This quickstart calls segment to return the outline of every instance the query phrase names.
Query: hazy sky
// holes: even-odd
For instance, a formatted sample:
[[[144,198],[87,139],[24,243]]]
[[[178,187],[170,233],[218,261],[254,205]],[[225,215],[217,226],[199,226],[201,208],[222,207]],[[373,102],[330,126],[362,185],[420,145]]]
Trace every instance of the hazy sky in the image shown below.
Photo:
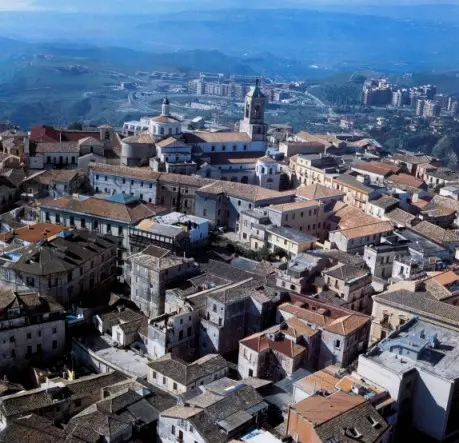
[[[355,5],[377,5],[386,6],[390,4],[407,5],[432,4],[438,3],[459,5],[459,0],[337,0],[251,0],[247,1],[239,0],[195,0],[193,3],[188,0],[137,0],[132,4],[140,14],[143,11],[153,12],[154,10],[171,11],[177,8],[184,9],[196,9],[200,8],[213,9],[224,7],[284,7],[288,5],[305,7],[327,5],[336,3],[343,7],[344,4]],[[121,12],[126,9],[127,0],[0,0],[0,10],[42,10],[63,11],[80,12],[87,11],[97,12],[106,11]],[[134,12],[133,8],[130,8],[130,13]]]

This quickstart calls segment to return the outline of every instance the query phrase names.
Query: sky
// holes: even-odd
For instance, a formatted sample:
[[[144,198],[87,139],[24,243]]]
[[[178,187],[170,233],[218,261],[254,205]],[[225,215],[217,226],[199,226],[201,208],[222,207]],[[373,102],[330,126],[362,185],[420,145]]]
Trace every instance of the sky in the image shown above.
[[[218,0],[196,0],[192,3],[187,0],[137,0],[135,4],[139,13],[143,11],[152,12],[156,10],[161,11],[171,11],[177,8],[184,9],[197,9],[201,8],[212,9],[232,7],[238,8],[245,7],[278,7],[283,8],[289,5],[297,7],[317,7],[335,4],[342,6],[346,4],[363,6],[374,5],[386,6],[391,4],[404,5],[434,4],[438,3],[459,5],[459,0],[335,0],[248,0]],[[0,0],[0,11],[39,11],[48,10],[56,12],[122,12],[126,6],[126,0]]]

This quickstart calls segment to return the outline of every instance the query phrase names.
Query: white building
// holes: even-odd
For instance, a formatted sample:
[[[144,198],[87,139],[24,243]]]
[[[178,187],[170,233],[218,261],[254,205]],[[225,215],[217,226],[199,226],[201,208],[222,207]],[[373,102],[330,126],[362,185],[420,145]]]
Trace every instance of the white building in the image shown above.
[[[219,379],[224,377],[228,374],[230,366],[224,358],[217,354],[209,354],[191,363],[187,363],[171,354],[167,355],[154,361],[149,364],[150,370],[148,376],[149,383],[158,386],[172,394],[177,395],[200,389],[198,387]]]
[[[207,242],[209,230],[209,220],[204,218],[177,212],[172,212],[168,214],[156,217],[156,221],[160,224],[180,227],[189,234],[190,242],[192,246],[201,243]]]
[[[0,294],[0,357],[0,367],[2,372],[16,368],[26,367],[33,362],[43,362],[47,359],[59,357],[64,352],[66,337],[66,325],[64,308],[52,299],[31,292],[23,293],[18,293],[11,290],[3,290]]]
[[[457,362],[459,355],[459,332],[444,327],[413,318],[363,355],[359,356],[358,371],[360,376],[389,391],[391,397],[397,401],[399,420],[398,430],[395,428],[395,433],[399,432],[401,437],[406,433],[402,423],[409,422],[415,429],[438,441],[443,441],[459,434],[459,423],[457,419],[457,412],[459,405],[458,387],[459,383],[459,369]]]

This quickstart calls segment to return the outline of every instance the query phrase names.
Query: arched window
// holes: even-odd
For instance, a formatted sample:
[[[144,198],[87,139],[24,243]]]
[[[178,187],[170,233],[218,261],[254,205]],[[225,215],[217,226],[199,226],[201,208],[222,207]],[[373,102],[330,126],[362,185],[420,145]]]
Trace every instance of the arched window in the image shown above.
[[[248,184],[249,180],[249,178],[247,176],[243,176],[241,179],[241,183]]]

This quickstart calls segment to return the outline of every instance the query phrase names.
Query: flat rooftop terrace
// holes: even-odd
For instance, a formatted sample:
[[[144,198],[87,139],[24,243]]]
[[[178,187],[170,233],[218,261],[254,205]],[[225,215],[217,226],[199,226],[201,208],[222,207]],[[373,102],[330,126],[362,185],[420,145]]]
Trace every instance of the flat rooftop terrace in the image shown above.
[[[432,373],[442,378],[452,380],[459,378],[459,333],[455,331],[417,319],[413,319],[400,329],[401,331],[383,340],[366,353],[364,357],[398,374],[402,374],[414,368]]]

